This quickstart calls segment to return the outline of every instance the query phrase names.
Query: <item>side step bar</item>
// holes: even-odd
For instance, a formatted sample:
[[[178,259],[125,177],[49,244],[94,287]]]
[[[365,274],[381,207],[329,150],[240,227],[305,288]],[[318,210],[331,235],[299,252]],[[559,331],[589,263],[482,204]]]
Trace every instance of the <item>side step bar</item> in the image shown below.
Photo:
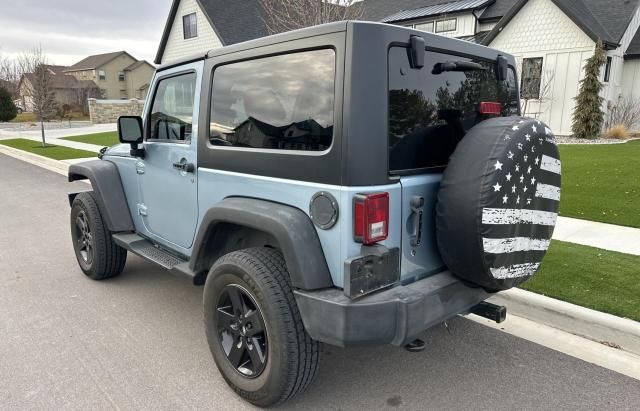
[[[507,309],[505,306],[499,306],[485,301],[478,304],[472,307],[469,311],[474,314],[488,319],[496,322],[497,323],[501,323],[506,319]]]
[[[202,285],[204,281],[203,276],[193,272],[189,267],[188,260],[182,258],[170,253],[156,245],[150,241],[134,233],[119,233],[111,235],[115,243],[133,253],[173,273],[185,275],[191,278],[195,285]]]

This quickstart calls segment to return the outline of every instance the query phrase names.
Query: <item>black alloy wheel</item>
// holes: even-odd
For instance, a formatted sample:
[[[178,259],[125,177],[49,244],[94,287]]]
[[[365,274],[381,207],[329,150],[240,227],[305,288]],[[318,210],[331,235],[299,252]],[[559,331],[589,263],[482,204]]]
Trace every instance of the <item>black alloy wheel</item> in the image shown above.
[[[77,248],[81,257],[88,266],[93,262],[94,246],[93,237],[86,213],[84,211],[80,211],[76,217],[75,224]]]
[[[261,374],[266,366],[269,346],[265,323],[263,316],[258,305],[248,291],[239,285],[231,284],[224,287],[218,300],[216,310],[219,340],[227,359],[233,368],[244,377],[255,378]]]
[[[205,282],[203,295],[205,328],[207,339],[215,364],[230,387],[243,398],[257,406],[266,407],[282,402],[302,392],[310,385],[317,373],[320,354],[319,344],[306,333],[290,283],[290,277],[282,253],[276,249],[265,247],[256,247],[231,252],[219,258],[211,268]]]

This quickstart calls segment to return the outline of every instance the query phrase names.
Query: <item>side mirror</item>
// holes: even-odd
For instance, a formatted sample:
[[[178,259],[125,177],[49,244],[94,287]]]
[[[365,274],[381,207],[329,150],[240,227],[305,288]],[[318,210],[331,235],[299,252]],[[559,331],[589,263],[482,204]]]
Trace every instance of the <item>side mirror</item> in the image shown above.
[[[118,135],[120,143],[130,144],[131,148],[131,155],[137,157],[144,157],[144,149],[139,149],[137,145],[143,142],[143,125],[142,118],[138,116],[122,116],[118,118]]]

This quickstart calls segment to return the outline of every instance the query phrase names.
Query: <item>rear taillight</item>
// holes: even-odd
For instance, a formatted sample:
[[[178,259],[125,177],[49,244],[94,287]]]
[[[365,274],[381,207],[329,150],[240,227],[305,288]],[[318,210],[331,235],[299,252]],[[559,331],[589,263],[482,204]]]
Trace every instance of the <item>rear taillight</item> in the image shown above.
[[[496,102],[481,102],[479,105],[479,113],[485,115],[500,115],[502,111],[502,108],[500,103]]]
[[[356,194],[354,197],[354,237],[355,241],[368,245],[384,240],[388,237],[389,205],[389,195],[386,191],[382,193],[366,194]]]

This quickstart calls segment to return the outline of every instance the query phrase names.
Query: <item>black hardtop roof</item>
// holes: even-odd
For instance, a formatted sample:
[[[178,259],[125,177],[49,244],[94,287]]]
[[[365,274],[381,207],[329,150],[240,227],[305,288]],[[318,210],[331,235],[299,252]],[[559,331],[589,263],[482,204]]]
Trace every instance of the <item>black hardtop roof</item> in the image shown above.
[[[447,41],[462,42],[468,47],[471,55],[473,49],[486,48],[485,46],[457,39],[440,36],[436,34],[419,31],[406,27],[384,23],[364,21],[340,21],[310,27],[264,37],[213,49],[204,54],[195,55],[160,66],[157,70],[160,71],[192,62],[209,58],[222,56],[228,54],[285,42],[324,35],[334,33],[347,31],[349,27],[366,27],[371,29],[388,31],[393,32],[405,32],[409,35],[419,35],[427,39],[432,38],[438,42]]]

